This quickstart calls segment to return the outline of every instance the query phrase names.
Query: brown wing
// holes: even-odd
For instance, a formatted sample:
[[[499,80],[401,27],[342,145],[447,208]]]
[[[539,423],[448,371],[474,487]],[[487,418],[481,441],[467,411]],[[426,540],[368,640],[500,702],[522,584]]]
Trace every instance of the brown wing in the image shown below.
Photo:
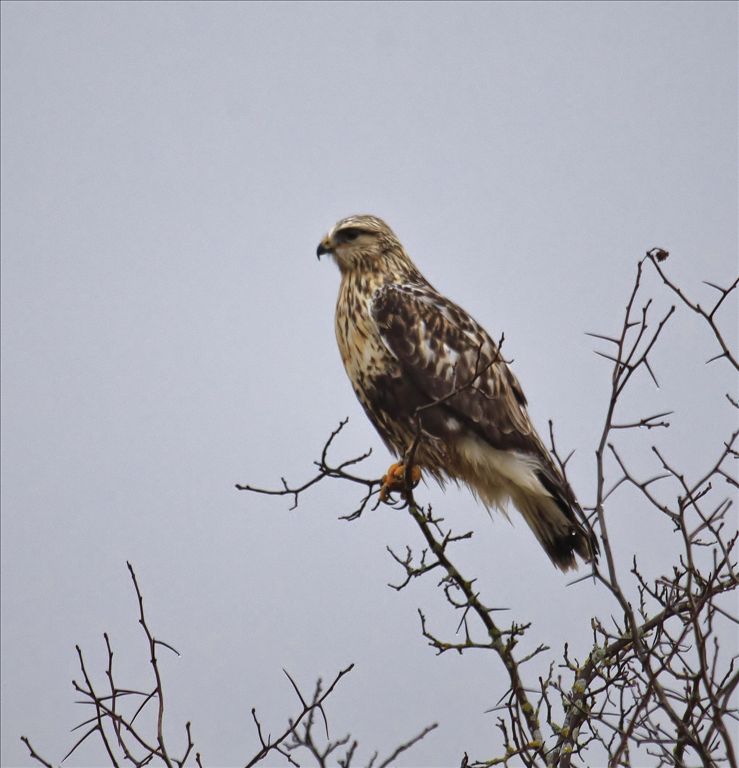
[[[502,358],[496,345],[483,328],[458,306],[436,293],[430,286],[388,284],[375,291],[371,305],[371,312],[386,347],[398,360],[405,374],[428,402],[442,401],[437,408],[480,435],[493,447],[504,450],[517,450],[540,455],[543,449],[525,410],[526,400],[518,382]]]
[[[516,504],[553,561],[564,570],[575,566],[573,550],[587,560],[597,555],[597,542],[578,506],[572,491],[553,462],[525,412],[526,400],[518,382],[502,358],[496,345],[484,330],[463,310],[438,294],[430,286],[388,284],[374,293],[371,311],[383,342],[399,363],[406,385],[414,391],[416,402],[437,403],[423,412],[421,422],[425,431],[447,440],[465,429],[474,431],[495,449],[522,452],[535,458],[536,474],[544,489],[545,499],[553,499],[554,505],[536,496],[518,495]]]

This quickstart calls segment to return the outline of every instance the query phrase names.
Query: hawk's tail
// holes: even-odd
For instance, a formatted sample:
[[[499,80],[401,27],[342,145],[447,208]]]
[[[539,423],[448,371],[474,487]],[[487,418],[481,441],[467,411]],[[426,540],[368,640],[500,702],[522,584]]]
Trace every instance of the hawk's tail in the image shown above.
[[[555,566],[564,571],[576,569],[577,565],[575,558],[576,554],[585,561],[597,560],[599,550],[596,537],[585,519],[570,490],[563,485],[564,481],[541,472],[537,476],[546,491],[546,495],[519,487],[512,493],[512,500],[522,515]]]

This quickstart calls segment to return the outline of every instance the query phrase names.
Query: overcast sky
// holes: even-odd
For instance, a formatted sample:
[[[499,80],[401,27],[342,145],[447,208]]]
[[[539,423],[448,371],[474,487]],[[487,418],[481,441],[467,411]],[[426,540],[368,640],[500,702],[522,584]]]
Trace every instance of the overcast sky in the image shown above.
[[[356,661],[326,710],[335,736],[352,731],[366,759],[376,748],[385,753],[432,721],[442,724],[402,764],[457,766],[464,750],[480,759],[500,752],[491,708],[504,689],[504,671],[496,658],[436,656],[420,635],[416,608],[424,607],[441,635],[456,626],[428,581],[397,595],[385,585],[400,575],[384,546],[419,546],[419,535],[403,514],[385,507],[350,524],[336,519],[354,508],[354,490],[338,485],[317,488],[292,512],[287,501],[239,494],[233,483],[306,479],[325,439],[343,416],[351,419],[336,454],[345,458],[373,446],[366,474],[379,477],[391,459],[356,403],[336,349],[332,323],[339,274],[331,262],[316,263],[315,246],[338,217],[372,212],[388,220],[430,282],[470,311],[496,338],[502,332],[540,430],[553,417],[564,449],[576,449],[571,478],[584,503],[593,501],[593,449],[605,413],[609,371],[583,332],[617,330],[636,261],[652,245],[669,249],[671,274],[703,298],[702,279],[728,283],[737,272],[736,7],[735,3],[100,3],[2,3],[2,765],[30,765],[19,735],[24,733],[48,759],[59,760],[73,742],[68,730],[88,714],[72,702],[78,642],[102,676],[102,632],[108,630],[131,684],[148,672],[125,560],[135,564],[154,632],[183,653],[163,662],[172,726],[190,719],[206,765],[238,765],[256,749],[249,709],[255,705],[274,733],[295,710],[283,666],[305,687]],[[588,653],[591,620],[607,599],[593,584],[567,587],[521,521],[490,520],[466,491],[443,493],[431,485],[420,493],[458,529],[475,528],[476,536],[458,555],[492,605],[508,607],[510,620],[534,621],[529,641]],[[661,440],[685,468],[705,469],[733,418],[720,394],[736,384],[723,367],[687,364],[711,355],[710,340],[679,313],[658,366],[663,388],[641,387],[629,402],[635,416],[651,408],[677,409],[671,433],[628,443],[634,457],[649,456],[648,440]],[[613,533],[623,569],[637,550],[655,569],[668,563],[675,544],[664,522],[614,500]],[[89,766],[103,759],[90,745],[68,763]]]

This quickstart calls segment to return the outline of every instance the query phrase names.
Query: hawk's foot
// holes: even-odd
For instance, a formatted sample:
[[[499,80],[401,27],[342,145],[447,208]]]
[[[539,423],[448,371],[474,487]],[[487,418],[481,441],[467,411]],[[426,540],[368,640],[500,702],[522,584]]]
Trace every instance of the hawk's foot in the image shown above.
[[[387,502],[391,493],[396,492],[402,492],[406,487],[406,468],[404,462],[398,462],[391,465],[387,472],[382,479],[382,484],[379,497],[381,502]],[[410,469],[410,484],[413,489],[418,484],[421,478],[421,470],[413,464]]]

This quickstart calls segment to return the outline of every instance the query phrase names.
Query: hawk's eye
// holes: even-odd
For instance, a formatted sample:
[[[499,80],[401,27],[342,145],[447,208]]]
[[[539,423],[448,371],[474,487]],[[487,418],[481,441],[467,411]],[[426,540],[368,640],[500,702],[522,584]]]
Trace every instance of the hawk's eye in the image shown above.
[[[340,234],[341,240],[346,242],[353,241],[357,239],[361,233],[361,230],[349,228],[350,229],[343,230]]]

